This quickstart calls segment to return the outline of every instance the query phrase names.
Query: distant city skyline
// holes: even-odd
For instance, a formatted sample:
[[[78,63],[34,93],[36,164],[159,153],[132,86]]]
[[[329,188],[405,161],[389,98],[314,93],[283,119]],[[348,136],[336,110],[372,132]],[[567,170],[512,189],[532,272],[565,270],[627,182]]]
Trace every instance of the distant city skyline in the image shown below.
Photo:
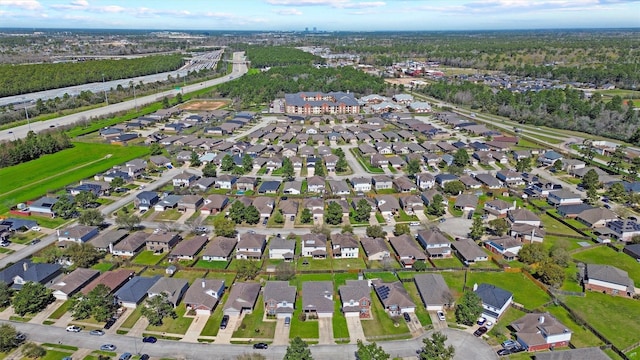
[[[0,27],[36,28],[155,29],[160,30],[235,30],[300,31],[316,29],[320,31],[424,31],[594,28],[640,28],[640,0],[383,0],[233,0],[188,0],[184,1],[150,0],[0,0]]]

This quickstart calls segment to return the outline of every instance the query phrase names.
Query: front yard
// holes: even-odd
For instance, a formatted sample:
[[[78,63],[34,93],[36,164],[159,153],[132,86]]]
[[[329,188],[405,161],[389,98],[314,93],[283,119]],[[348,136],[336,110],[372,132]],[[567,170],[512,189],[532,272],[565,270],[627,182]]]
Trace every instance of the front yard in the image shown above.
[[[262,294],[260,294],[257,301],[254,309],[251,314],[246,314],[243,319],[241,324],[233,334],[233,337],[244,338],[273,338],[275,333],[276,321],[263,321],[264,311],[264,304]]]
[[[367,338],[388,335],[399,335],[406,334],[410,338],[408,326],[402,317],[391,318],[385,311],[382,304],[373,290],[371,293],[372,303],[371,311],[374,319],[365,320],[361,320],[364,333]]]
[[[190,317],[184,317],[186,312],[186,308],[182,303],[175,308],[176,315],[177,313],[177,318],[173,319],[169,317],[163,319],[163,324],[158,326],[149,325],[147,328],[148,331],[165,332],[179,334],[185,334],[190,325],[194,318]]]

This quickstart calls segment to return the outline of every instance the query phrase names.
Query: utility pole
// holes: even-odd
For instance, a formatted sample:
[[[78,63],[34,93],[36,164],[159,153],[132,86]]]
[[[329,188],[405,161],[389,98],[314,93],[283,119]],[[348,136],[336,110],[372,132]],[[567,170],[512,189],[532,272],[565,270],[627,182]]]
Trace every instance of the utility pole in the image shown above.
[[[135,89],[135,84],[133,84],[132,89],[133,87],[134,101],[135,110],[138,111],[137,102],[136,94]]]
[[[29,131],[31,130],[30,126],[30,122],[27,106],[26,104],[24,108],[25,110],[26,119],[28,123],[28,127]],[[15,134],[14,135],[15,137]]]
[[[105,101],[106,105],[109,105],[107,95],[106,86],[104,87],[104,91]],[[105,81],[104,74],[102,74],[103,86],[105,85]]]

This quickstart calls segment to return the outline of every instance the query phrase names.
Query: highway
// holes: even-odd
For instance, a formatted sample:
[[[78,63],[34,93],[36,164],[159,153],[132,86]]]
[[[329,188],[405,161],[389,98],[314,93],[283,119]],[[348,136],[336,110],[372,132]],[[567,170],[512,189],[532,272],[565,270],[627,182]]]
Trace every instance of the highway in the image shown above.
[[[30,130],[37,132],[59,126],[72,124],[81,120],[92,118],[128,110],[151,103],[156,102],[163,97],[168,96],[176,95],[179,91],[174,89],[114,104],[73,114],[44,121],[34,122],[9,129],[0,132],[0,141],[9,140],[13,140],[17,138],[24,138]],[[180,91],[183,93],[188,93],[217,85],[237,78],[245,74],[248,70],[244,56],[244,52],[237,52],[233,54],[233,68],[231,73],[222,77],[182,87]]]

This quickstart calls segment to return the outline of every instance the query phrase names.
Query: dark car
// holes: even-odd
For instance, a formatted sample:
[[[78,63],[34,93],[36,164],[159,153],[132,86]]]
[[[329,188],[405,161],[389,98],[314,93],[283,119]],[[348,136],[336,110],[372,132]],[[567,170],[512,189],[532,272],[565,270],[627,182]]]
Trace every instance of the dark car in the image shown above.
[[[228,325],[229,317],[228,315],[224,315],[221,321],[220,325],[220,329],[222,330],[226,329],[227,323]]]
[[[152,336],[147,336],[149,337],[143,337],[143,340],[141,340],[145,343],[155,343],[157,342],[157,338]]]
[[[115,324],[116,320],[115,318],[112,318],[108,319],[104,326],[104,329],[109,329]]]
[[[268,344],[264,343],[257,343],[253,345],[253,349],[266,349],[268,348]]]
[[[403,316],[406,322],[411,322],[411,318],[409,314],[406,311],[405,313],[404,311]]]
[[[473,334],[478,337],[480,337],[485,334],[488,330],[488,328],[484,326],[482,326],[476,330]]]
[[[497,355],[502,356],[508,355],[512,353],[511,349],[501,349],[497,351]]]
[[[32,240],[30,244],[33,245],[40,243],[41,240],[39,239],[35,239],[33,240]]]
[[[263,223],[263,225],[266,225],[268,221],[268,218],[264,218]]]
[[[149,360],[150,356],[148,354],[144,354],[140,356],[139,360]]]

